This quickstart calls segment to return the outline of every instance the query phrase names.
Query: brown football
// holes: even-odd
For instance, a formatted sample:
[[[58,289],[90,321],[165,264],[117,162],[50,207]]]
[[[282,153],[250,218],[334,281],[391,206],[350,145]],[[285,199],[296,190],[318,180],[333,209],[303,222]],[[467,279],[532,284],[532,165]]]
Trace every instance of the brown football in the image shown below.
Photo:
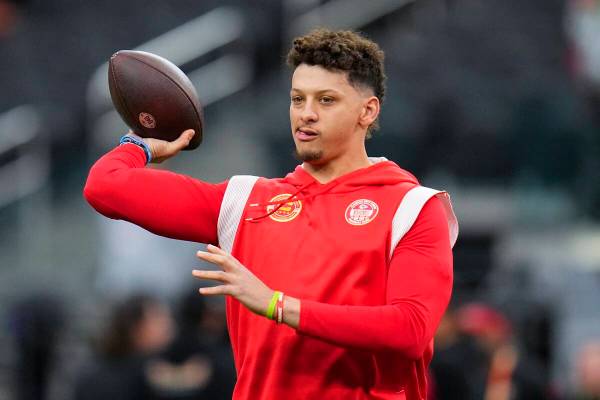
[[[147,52],[127,50],[121,50],[114,54],[109,61],[108,83],[111,96],[114,106],[127,125],[139,136],[147,138],[155,138],[170,141],[176,140],[185,129],[194,129],[196,133],[185,150],[191,150],[196,148],[200,145],[203,135],[203,112],[195,88],[187,76],[175,65],[162,57]]]

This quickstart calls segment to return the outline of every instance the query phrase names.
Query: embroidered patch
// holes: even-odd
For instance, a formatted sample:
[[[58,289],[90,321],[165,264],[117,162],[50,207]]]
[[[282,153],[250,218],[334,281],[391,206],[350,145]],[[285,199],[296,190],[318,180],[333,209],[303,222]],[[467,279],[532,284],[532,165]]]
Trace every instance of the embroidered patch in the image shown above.
[[[358,226],[367,224],[373,220],[377,216],[379,208],[377,204],[371,200],[365,199],[360,199],[351,203],[347,208],[345,212],[345,216],[346,220],[349,224]]]
[[[143,126],[147,128],[152,129],[156,127],[156,121],[153,115],[148,113],[142,112],[140,112],[138,117],[140,122]]]
[[[275,205],[267,205],[267,212],[271,212],[278,207],[278,209],[269,216],[272,219],[278,222],[288,222],[292,220],[300,214],[302,208],[302,204],[300,200],[294,200],[294,201],[286,203],[280,206],[280,208],[279,204]],[[271,199],[270,202],[276,202],[288,199],[291,197],[291,194],[279,194]]]

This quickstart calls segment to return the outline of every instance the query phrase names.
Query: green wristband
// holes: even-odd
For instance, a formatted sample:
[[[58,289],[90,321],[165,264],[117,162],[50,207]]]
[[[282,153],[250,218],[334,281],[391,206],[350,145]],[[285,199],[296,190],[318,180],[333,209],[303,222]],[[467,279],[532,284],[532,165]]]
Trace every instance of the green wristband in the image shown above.
[[[279,297],[279,291],[275,291],[273,296],[270,302],[267,310],[265,316],[269,319],[273,320],[274,318],[274,313],[276,304]]]

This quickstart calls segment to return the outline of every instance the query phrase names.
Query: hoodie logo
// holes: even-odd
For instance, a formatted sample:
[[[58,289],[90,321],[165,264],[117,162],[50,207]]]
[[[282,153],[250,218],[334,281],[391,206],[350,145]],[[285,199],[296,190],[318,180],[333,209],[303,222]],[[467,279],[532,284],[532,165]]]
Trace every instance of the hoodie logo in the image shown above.
[[[345,217],[347,222],[352,225],[359,226],[368,224],[370,222],[377,216],[379,209],[378,205],[374,202],[370,200],[366,199],[360,199],[351,203],[347,208],[345,213]]]
[[[267,212],[270,213],[269,217],[275,221],[280,222],[288,222],[292,220],[297,217],[300,213],[302,208],[302,204],[300,200],[295,200],[290,202],[282,204],[272,204],[267,206]],[[270,202],[276,202],[283,201],[293,196],[290,194],[279,194],[271,199]]]

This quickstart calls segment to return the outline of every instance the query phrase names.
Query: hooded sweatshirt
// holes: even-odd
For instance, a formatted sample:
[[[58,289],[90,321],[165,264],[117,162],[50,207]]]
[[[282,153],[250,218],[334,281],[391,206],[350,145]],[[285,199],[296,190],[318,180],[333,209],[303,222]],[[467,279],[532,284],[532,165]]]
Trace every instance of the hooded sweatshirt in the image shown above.
[[[452,282],[452,248],[458,228],[446,193],[422,189],[415,177],[392,162],[382,159],[373,159],[374,164],[321,185],[300,166],[284,178],[272,179],[241,176],[220,184],[211,184],[171,172],[146,169],[143,151],[135,145],[123,145],[104,156],[92,168],[83,194],[99,212],[109,217],[128,220],[160,235],[219,245],[233,255],[269,287],[301,300],[300,324],[297,329],[275,323],[248,310],[235,299],[227,297],[227,320],[238,378],[233,399],[424,399],[426,395],[426,371],[433,353],[433,335],[450,298]]]

